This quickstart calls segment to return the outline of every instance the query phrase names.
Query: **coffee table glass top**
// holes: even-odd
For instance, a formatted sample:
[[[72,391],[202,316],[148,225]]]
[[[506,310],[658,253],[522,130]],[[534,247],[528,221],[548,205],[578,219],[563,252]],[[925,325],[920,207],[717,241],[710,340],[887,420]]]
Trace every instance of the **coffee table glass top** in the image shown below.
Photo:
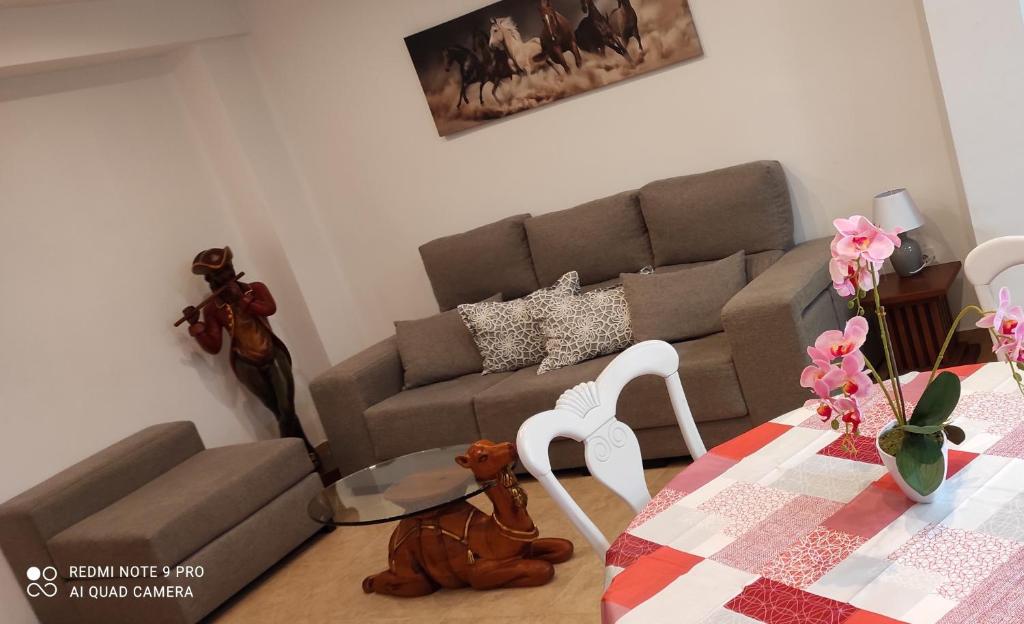
[[[454,458],[465,453],[469,443],[410,454],[368,467],[345,477],[326,488],[308,504],[308,513],[313,519],[323,524],[338,525],[359,525],[386,522],[408,517],[477,495],[490,487],[491,483],[481,484],[476,481],[471,471],[457,464]]]

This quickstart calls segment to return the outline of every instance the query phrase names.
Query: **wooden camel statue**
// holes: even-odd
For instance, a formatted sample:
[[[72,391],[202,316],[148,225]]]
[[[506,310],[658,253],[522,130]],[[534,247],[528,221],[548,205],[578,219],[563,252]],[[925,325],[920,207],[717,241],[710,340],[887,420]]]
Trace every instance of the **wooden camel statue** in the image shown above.
[[[495,484],[485,492],[493,504],[494,515],[487,515],[466,501],[457,502],[435,511],[402,520],[391,536],[388,569],[363,580],[364,592],[409,597],[427,595],[441,588],[452,589],[466,587],[483,590],[507,587],[528,587],[546,584],[554,577],[553,564],[565,562],[573,556],[573,544],[568,540],[556,538],[538,538],[539,531],[527,512],[527,497],[511,469],[517,457],[514,445],[483,440],[472,444],[465,454],[456,458],[457,463],[472,471],[478,482]]]

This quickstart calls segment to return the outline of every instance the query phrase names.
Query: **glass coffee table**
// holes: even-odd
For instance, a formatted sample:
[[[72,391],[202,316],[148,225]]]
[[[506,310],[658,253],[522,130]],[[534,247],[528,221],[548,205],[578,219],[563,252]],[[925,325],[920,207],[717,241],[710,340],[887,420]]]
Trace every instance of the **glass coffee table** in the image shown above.
[[[470,586],[476,589],[538,586],[549,582],[554,574],[553,565],[571,559],[574,545],[566,539],[542,538],[527,511],[527,497],[514,474],[517,456],[514,444],[481,440],[471,444],[451,446],[414,453],[374,465],[347,476],[330,485],[308,503],[308,513],[314,520],[328,527],[362,525],[397,521],[388,544],[388,568],[362,579],[363,592],[406,597],[424,596],[441,588],[453,589]],[[466,500],[485,492],[494,512],[484,512]]]
[[[452,504],[474,497],[493,486],[494,482],[479,483],[471,471],[457,464],[455,458],[465,453],[469,443],[412,453],[368,467],[345,477],[327,487],[308,504],[308,513],[313,519],[325,525],[340,526],[364,525],[389,522],[432,513]]]

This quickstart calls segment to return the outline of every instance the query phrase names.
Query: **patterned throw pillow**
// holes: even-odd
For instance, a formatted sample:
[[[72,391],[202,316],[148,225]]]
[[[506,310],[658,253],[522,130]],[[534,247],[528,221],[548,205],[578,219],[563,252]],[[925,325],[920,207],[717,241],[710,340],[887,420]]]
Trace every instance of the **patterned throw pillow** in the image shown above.
[[[629,310],[622,285],[565,298],[545,311],[536,308],[534,318],[539,322],[544,336],[547,353],[538,370],[538,374],[622,350],[632,344],[633,336]]]
[[[483,374],[512,371],[540,363],[545,357],[545,339],[533,314],[546,315],[546,310],[566,298],[576,295],[580,288],[578,273],[573,271],[562,276],[553,286],[540,289],[522,298],[507,302],[486,302],[458,305],[458,312],[470,332],[483,360]]]

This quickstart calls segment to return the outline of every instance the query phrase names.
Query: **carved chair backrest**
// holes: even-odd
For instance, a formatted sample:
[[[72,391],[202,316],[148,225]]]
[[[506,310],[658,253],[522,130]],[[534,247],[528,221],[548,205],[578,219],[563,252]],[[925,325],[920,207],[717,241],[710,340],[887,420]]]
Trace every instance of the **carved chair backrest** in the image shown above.
[[[985,241],[969,253],[965,261],[965,274],[968,280],[975,288],[982,308],[986,310],[994,310],[998,303],[997,298],[992,289],[992,283],[1001,273],[1015,266],[1024,265],[1024,236],[1006,236]],[[1001,360],[1006,357],[1001,355]]]
[[[517,449],[523,465],[538,480],[576,527],[586,538],[603,562],[609,542],[590,518],[586,515],[553,474],[548,451],[551,441],[560,436],[584,443],[586,464],[592,475],[626,502],[638,514],[651,498],[645,482],[640,447],[634,431],[616,418],[616,403],[623,388],[633,379],[648,374],[658,375],[665,380],[673,409],[687,448],[694,460],[705,454],[704,444],[695,426],[678,374],[679,363],[678,354],[672,346],[662,341],[646,341],[633,346],[616,357],[594,381],[582,383],[564,392],[558,400],[554,409],[534,415],[521,426],[517,436]]]

